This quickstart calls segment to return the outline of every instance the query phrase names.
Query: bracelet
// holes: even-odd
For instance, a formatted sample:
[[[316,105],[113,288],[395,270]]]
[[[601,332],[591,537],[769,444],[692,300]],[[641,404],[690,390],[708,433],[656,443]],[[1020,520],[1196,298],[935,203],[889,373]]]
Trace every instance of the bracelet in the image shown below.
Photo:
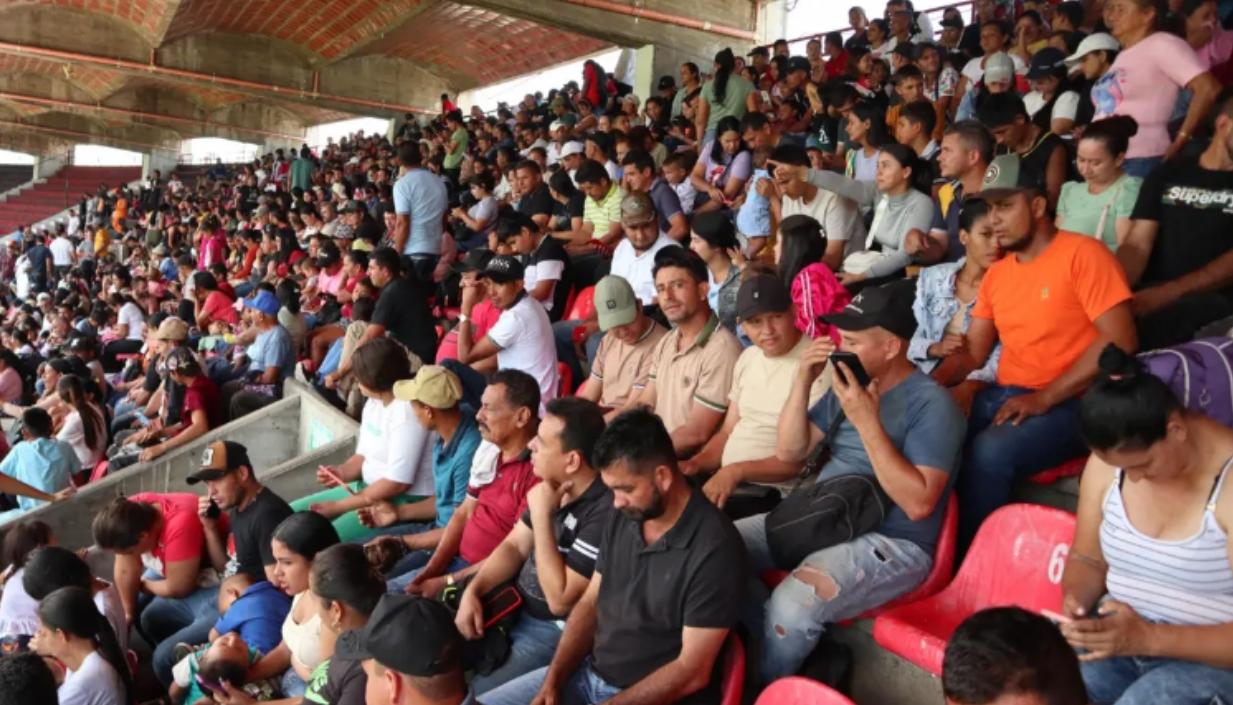
[[[1192,135],[1184,130],[1177,133],[1177,138],[1183,141],[1188,141],[1192,139]]]

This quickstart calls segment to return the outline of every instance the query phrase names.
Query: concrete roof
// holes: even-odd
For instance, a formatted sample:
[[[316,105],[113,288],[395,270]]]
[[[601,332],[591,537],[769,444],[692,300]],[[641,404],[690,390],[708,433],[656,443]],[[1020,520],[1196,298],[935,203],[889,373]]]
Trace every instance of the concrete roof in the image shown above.
[[[47,154],[84,141],[142,150],[193,137],[214,136],[272,145],[297,143],[307,126],[360,115],[397,116],[408,111],[436,112],[440,95],[490,84],[618,45],[664,44],[678,50],[712,51],[715,44],[751,40],[758,0],[0,0],[0,146]]]

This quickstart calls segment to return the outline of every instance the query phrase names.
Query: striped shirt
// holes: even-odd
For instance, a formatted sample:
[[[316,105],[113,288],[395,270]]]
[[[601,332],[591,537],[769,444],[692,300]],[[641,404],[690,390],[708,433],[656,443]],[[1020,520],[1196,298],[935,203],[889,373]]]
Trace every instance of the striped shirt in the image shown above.
[[[1147,536],[1135,528],[1128,518],[1121,491],[1122,472],[1119,468],[1104,501],[1100,537],[1102,552],[1109,567],[1106,580],[1109,597],[1129,605],[1148,621],[1184,625],[1210,625],[1233,622],[1233,572],[1228,553],[1228,536],[1216,521],[1214,509],[1232,460],[1224,468],[1208,500],[1198,532],[1184,540],[1162,540]]]
[[[585,202],[583,214],[583,222],[594,224],[593,239],[599,239],[607,235],[613,222],[620,222],[620,205],[626,193],[614,182],[611,186],[606,196],[600,201],[588,197]]]

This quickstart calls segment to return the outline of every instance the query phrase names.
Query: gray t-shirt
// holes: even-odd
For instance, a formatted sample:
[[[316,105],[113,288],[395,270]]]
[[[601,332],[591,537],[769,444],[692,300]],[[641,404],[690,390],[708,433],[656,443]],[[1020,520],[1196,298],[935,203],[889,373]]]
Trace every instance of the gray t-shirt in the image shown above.
[[[880,395],[879,415],[882,425],[894,444],[911,464],[942,470],[950,474],[947,488],[930,516],[920,521],[912,521],[899,506],[893,507],[878,532],[891,538],[910,540],[932,555],[939,531],[943,514],[960,460],[966,429],[965,418],[948,393],[929,376],[916,371],[898,385]],[[867,452],[856,429],[846,417],[839,425],[831,442],[831,457],[818,478],[823,479],[852,474],[875,475]],[[825,432],[840,408],[835,392],[829,391],[808,411],[811,422]]]

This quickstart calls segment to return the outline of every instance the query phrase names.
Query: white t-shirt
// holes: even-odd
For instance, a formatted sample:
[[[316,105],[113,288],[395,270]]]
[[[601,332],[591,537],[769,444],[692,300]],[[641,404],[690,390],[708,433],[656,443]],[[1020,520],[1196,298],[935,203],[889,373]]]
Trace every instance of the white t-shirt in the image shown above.
[[[121,307],[117,315],[117,320],[119,324],[128,326],[127,340],[144,340],[144,335],[145,317],[141,309],[134,302],[125,302]]]
[[[123,604],[118,590],[114,584],[109,584],[107,588],[94,593],[93,600],[100,613],[107,619],[115,633],[121,652],[127,652],[129,645],[129,632]]]
[[[52,256],[54,266],[59,267],[66,267],[71,265],[74,252],[74,247],[70,240],[66,237],[61,236],[53,239],[49,246]]]
[[[781,213],[783,218],[799,214],[813,217],[823,228],[823,232],[827,240],[845,241],[844,257],[864,249],[867,231],[859,207],[856,202],[819,188],[811,202],[805,203],[804,199],[792,198],[784,194],[781,200]]]
[[[1052,109],[1051,120],[1062,119],[1074,120],[1076,116],[1080,98],[1076,91],[1066,91],[1059,95]],[[1044,107],[1046,102],[1041,94],[1036,91],[1031,91],[1023,96],[1024,107],[1031,118],[1035,117],[1038,112]]]
[[[387,405],[376,399],[368,399],[363,407],[356,453],[363,456],[362,479],[368,486],[382,479],[409,485],[406,494],[423,497],[433,495],[433,450],[437,435],[425,429],[416,419],[410,402],[396,400]]]
[[[644,305],[650,305],[654,303],[656,295],[653,273],[655,253],[666,247],[680,245],[662,232],[656,241],[644,252],[638,253],[627,238],[623,238],[614,250],[610,268],[610,274],[622,277],[630,284],[635,294]]]
[[[65,417],[61,431],[56,435],[56,439],[64,442],[72,448],[79,464],[82,469],[92,469],[102,458],[106,449],[106,430],[100,426],[96,429],[95,448],[89,447],[86,440],[83,420],[79,412],[73,411]]]
[[[539,384],[541,396],[540,413],[543,414],[546,403],[556,397],[558,389],[557,359],[555,341],[549,317],[544,307],[528,295],[523,294],[517,303],[502,313],[487,335],[499,348],[497,355],[499,368],[521,370],[535,378]]]
[[[111,665],[96,652],[92,652],[85,658],[77,671],[66,671],[65,681],[57,690],[59,705],[126,705],[123,683],[119,675]]]

